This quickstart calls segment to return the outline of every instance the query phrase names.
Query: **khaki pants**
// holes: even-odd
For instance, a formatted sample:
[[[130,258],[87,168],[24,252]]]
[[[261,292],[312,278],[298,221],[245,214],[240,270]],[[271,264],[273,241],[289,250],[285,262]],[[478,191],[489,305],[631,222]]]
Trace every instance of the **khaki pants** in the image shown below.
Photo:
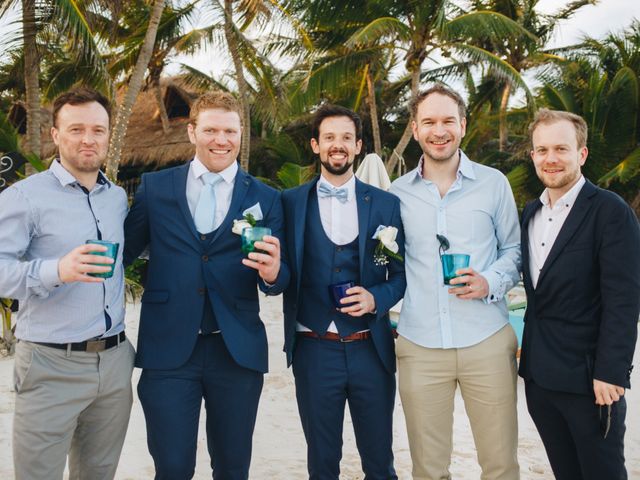
[[[16,480],[51,480],[62,479],[68,453],[70,479],[95,480],[112,479],[115,475],[127,428],[132,402],[131,378],[135,353],[130,341],[126,340],[119,345],[99,353],[68,351],[20,341],[16,348],[14,377],[16,396],[13,437],[15,476]]]
[[[516,353],[517,339],[511,326],[507,325],[489,338],[472,347],[453,349],[432,349],[419,346],[402,337],[398,338],[396,349],[399,374],[399,390],[405,415],[412,459],[414,480],[444,480],[452,478],[449,472],[452,449],[454,394],[459,384],[472,430],[483,480],[519,480],[519,467],[517,461]]]

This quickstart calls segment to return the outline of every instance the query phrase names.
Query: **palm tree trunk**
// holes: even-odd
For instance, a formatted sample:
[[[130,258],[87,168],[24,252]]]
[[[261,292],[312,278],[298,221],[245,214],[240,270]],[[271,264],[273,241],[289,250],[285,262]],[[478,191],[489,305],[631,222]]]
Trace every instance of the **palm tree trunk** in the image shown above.
[[[159,78],[155,78],[157,79],[153,79],[153,87],[157,105],[158,107],[163,130],[166,135],[170,130],[170,124],[165,104],[163,100],[161,87]]]
[[[411,124],[413,119],[410,117],[402,136],[387,162],[386,166],[387,172],[391,175],[401,157],[409,143],[412,136],[412,131]],[[418,64],[413,70],[411,75],[411,101],[418,96],[421,68],[421,64]]]
[[[505,150],[508,132],[506,120],[506,115],[508,103],[510,95],[511,88],[511,84],[507,82],[504,87],[501,100],[499,116],[499,151],[502,152]]]
[[[36,41],[37,28],[35,18],[35,0],[23,0],[22,3],[24,46],[24,72],[26,96],[27,127],[26,148],[27,153],[34,154],[40,157],[41,153],[40,146],[41,123],[40,120],[40,99],[39,76],[40,72]],[[34,173],[27,170],[27,174]]]
[[[224,0],[224,30],[229,52],[232,58],[236,74],[236,80],[238,88],[239,100],[242,112],[242,118],[243,132],[240,153],[240,164],[243,169],[248,172],[249,166],[250,140],[251,135],[250,110],[248,89],[244,74],[242,60],[240,56],[238,40],[235,35],[233,23],[233,10],[232,6],[233,0]]]
[[[373,77],[369,68],[366,76],[368,92],[367,101],[369,105],[369,109],[371,118],[372,133],[374,142],[374,150],[377,155],[382,156],[382,148],[380,131],[375,93]]]
[[[125,137],[132,108],[135,101],[141,89],[145,73],[147,69],[152,54],[158,28],[162,12],[165,4],[165,0],[155,0],[150,17],[149,24],[142,47],[132,74],[123,100],[118,109],[111,137],[106,169],[107,176],[113,181],[117,181],[118,169]]]

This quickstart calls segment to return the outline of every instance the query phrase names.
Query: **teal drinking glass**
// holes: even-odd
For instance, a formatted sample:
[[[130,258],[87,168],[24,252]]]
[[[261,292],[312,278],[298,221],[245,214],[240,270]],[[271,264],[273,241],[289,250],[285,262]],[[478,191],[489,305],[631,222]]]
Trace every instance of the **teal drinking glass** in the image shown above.
[[[101,273],[88,273],[89,276],[103,278],[110,278],[113,276],[115,264],[119,247],[119,243],[107,241],[92,239],[94,240],[86,240],[85,244],[95,244],[107,247],[107,251],[94,251],[89,253],[93,255],[109,257],[114,259],[114,263],[110,264],[95,264],[101,266],[110,267],[109,271]]]
[[[259,253],[266,253],[255,249],[254,243],[257,241],[262,241],[264,236],[271,235],[271,229],[267,227],[247,227],[242,230],[241,238],[242,242],[242,251],[246,254],[255,251]]]
[[[445,285],[450,285],[450,280],[457,277],[456,270],[468,267],[470,262],[470,255],[466,254],[442,254],[441,257],[444,281]],[[456,284],[451,287],[460,287],[466,284]]]

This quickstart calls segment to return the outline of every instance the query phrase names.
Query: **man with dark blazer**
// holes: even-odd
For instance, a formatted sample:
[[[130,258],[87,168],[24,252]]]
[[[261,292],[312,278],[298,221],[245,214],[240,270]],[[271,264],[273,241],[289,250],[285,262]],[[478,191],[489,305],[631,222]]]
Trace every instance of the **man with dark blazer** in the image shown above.
[[[392,416],[395,397],[395,368],[394,341],[387,311],[403,296],[406,285],[403,262],[403,234],[398,199],[391,194],[357,180],[353,173],[353,162],[361,147],[362,128],[360,119],[354,112],[342,107],[326,105],[317,110],[313,123],[311,146],[320,159],[321,175],[317,179],[283,193],[286,228],[286,242],[290,242],[289,259],[291,282],[284,294],[285,344],[288,365],[293,364],[298,406],[307,445],[309,478],[316,480],[339,480],[345,403],[348,401],[365,478],[373,480],[396,479],[392,449]],[[331,285],[352,281],[340,308],[333,305]]]
[[[542,439],[555,476],[558,480],[627,479],[624,463],[624,440],[626,407],[624,392],[628,388],[637,334],[640,303],[640,231],[635,214],[618,195],[595,186],[581,175],[581,167],[587,159],[587,125],[581,117],[570,113],[543,109],[539,111],[529,129],[532,146],[531,156],[538,176],[546,188],[540,198],[526,205],[522,217],[522,250],[524,282],[528,300],[519,372],[525,381],[528,408]]]
[[[289,273],[286,264],[280,262],[280,243],[284,225],[280,194],[240,169],[236,160],[240,148],[242,128],[238,102],[230,95],[221,91],[202,95],[191,107],[188,135],[196,150],[195,158],[186,165],[144,175],[125,223],[125,263],[130,263],[147,247],[149,252],[148,277],[142,300],[136,366],[143,369],[137,389],[146,419],[148,445],[156,467],[156,479],[191,479],[194,473],[196,457],[198,422],[203,397],[207,413],[206,428],[213,478],[223,480],[248,479],[252,440],[259,398],[267,365],[267,340],[264,326],[259,316],[258,288],[269,295],[279,294],[288,283]],[[246,259],[241,250],[241,239],[234,224],[248,218],[249,212],[259,225],[271,228],[272,233],[254,246],[265,253],[251,252]]]

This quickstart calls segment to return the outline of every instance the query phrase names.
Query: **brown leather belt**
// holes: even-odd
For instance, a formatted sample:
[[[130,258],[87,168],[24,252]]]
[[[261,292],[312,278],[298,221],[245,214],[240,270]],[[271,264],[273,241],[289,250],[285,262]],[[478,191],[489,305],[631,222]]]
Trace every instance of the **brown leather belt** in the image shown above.
[[[339,333],[330,332],[326,332],[325,335],[320,335],[314,332],[301,331],[296,333],[299,334],[297,335],[311,338],[334,341],[345,343],[356,341],[365,340],[371,338],[371,331],[357,332],[344,337],[340,337]]]

